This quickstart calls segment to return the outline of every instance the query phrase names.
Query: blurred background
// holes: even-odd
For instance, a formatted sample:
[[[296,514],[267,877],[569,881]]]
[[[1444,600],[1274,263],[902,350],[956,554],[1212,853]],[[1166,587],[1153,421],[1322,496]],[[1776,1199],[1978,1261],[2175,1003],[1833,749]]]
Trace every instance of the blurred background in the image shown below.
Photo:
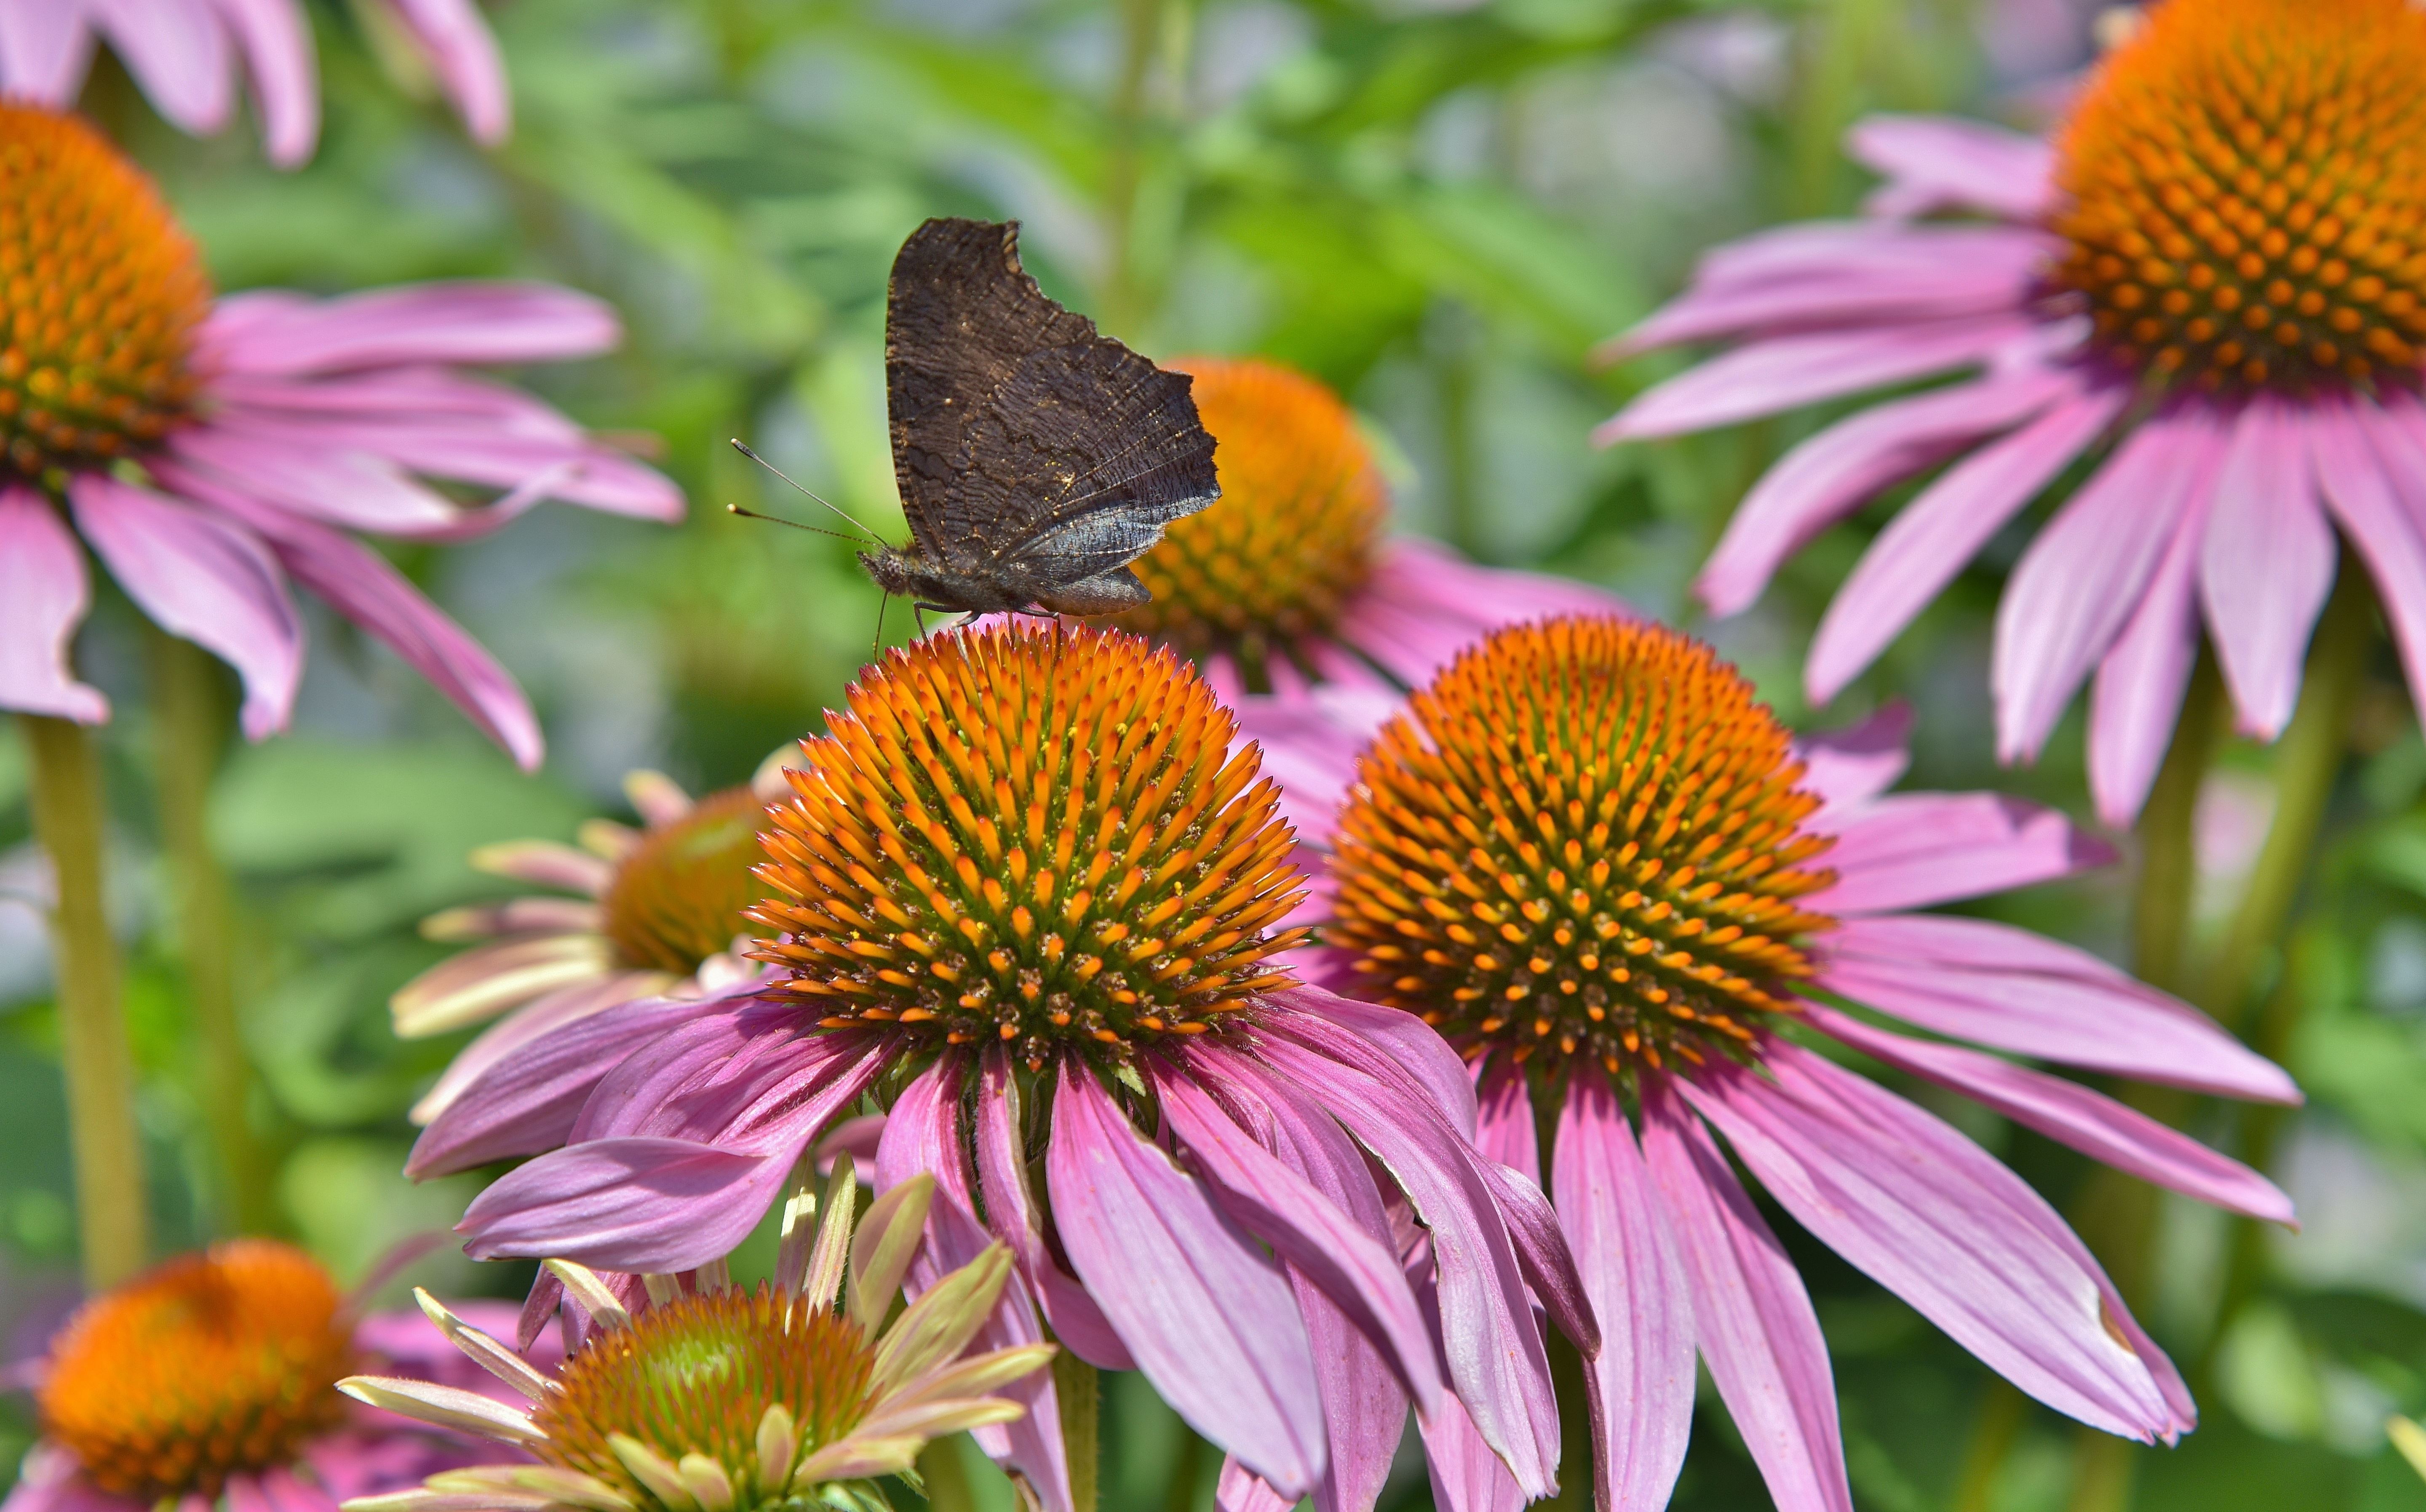
[[[1899,695],[1921,709],[1915,786],[2009,786],[2088,818],[2073,730],[2030,772],[1994,767],[1984,689],[1989,609],[2011,549],[1996,549],[1831,710],[1801,707],[1799,660],[1821,604],[1888,509],[1878,507],[1798,557],[1752,614],[1706,626],[1684,588],[1748,482],[1822,415],[1602,453],[1588,431],[1677,358],[1596,372],[1587,352],[1675,288],[1706,245],[1784,218],[1849,212],[1866,187],[1836,141],[1867,111],[1958,109],[2029,127],[2046,121],[2094,44],[2093,0],[500,0],[488,7],[516,88],[516,131],[493,154],[471,147],[370,7],[315,3],[329,119],[318,156],[300,173],[269,171],[246,132],[198,142],[163,127],[105,58],[85,101],[159,178],[226,291],[508,274],[591,289],[624,312],[630,339],[615,358],[519,377],[673,474],[694,502],[678,530],[548,507],[476,544],[396,557],[516,672],[543,713],[547,766],[526,778],[400,664],[307,602],[315,647],[290,736],[225,752],[211,825],[238,885],[239,990],[258,1079],[252,1120],[275,1162],[276,1223],[350,1277],[401,1236],[451,1224],[477,1182],[404,1182],[405,1110],[462,1038],[398,1042],[388,1030],[388,994],[445,953],[413,927],[430,910],[504,891],[464,864],[471,846],[626,814],[617,784],[628,767],[658,767],[695,791],[739,782],[780,742],[815,730],[867,651],[878,599],[840,542],[727,517],[723,504],[792,505],[723,442],[748,436],[779,466],[899,539],[883,416],[881,299],[892,251],[930,214],[1021,218],[1027,263],[1048,291],[1150,354],[1264,353],[1334,383],[1366,417],[1393,484],[1397,523],[1482,559],[1583,577],[1716,639],[1792,721],[1845,722]],[[2277,1127],[2196,1131],[2271,1156],[2306,1220],[2299,1234],[2245,1234],[2210,1211],[2168,1199],[2150,1326],[2202,1383],[2205,1426],[2143,1472],[2143,1508],[2426,1509],[2426,1486],[2385,1444],[2386,1416],[2426,1410],[2426,758],[2394,667],[2382,667],[2285,975],[2308,1001],[2285,1058],[2313,1101]],[[1950,1343],[1780,1218],[1835,1351],[1856,1497],[1873,1512],[2051,1512],[2067,1503],[2072,1426],[2030,1407],[1993,1476],[1974,1474],[1990,1376]],[[0,1359],[29,1354],[76,1295],[62,1095],[19,743],[0,746]],[[125,942],[161,1247],[221,1231],[149,796],[139,623],[105,599],[79,651],[87,676],[130,713],[109,727],[116,921]],[[1206,1509],[1219,1462],[1133,1379],[1108,1379],[1106,1504],[1116,1512]],[[2262,833],[2271,798],[2263,752],[2239,750],[2207,791],[2202,820],[2210,925]],[[1699,1512],[1770,1504],[1708,1393],[1675,1505]],[[2008,914],[2113,955],[2126,920],[2116,875],[2003,901]],[[1952,1100],[1913,1087],[2068,1207],[2085,1174],[2080,1159]],[[459,1292],[518,1295],[526,1271],[425,1261],[415,1278]],[[0,1465],[14,1466],[31,1428],[16,1397],[0,1415]],[[1430,1504],[1418,1456],[1383,1501],[1390,1512]],[[980,1504],[1005,1512],[1009,1487],[981,1472]]]

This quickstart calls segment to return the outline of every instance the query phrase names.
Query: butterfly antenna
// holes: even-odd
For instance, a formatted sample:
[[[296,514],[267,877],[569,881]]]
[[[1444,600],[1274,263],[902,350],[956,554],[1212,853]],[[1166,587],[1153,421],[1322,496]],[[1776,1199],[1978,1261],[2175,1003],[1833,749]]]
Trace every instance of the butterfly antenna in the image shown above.
[[[801,494],[827,508],[865,534],[871,544],[881,544],[881,540],[872,529],[823,497],[805,488],[768,462],[748,445],[736,438],[730,441],[731,445],[743,456],[765,469]]]
[[[869,544],[861,538],[801,523],[748,509],[736,505],[727,504],[727,513],[742,518],[775,523],[860,544]]]

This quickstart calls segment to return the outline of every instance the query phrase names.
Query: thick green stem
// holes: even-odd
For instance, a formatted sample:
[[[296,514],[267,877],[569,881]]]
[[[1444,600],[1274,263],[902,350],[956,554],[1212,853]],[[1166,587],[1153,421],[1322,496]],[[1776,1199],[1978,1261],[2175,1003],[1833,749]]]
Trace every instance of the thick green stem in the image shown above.
[[[1109,109],[1114,137],[1107,168],[1105,204],[1108,226],[1108,264],[1103,303],[1104,325],[1109,330],[1134,339],[1149,312],[1143,272],[1138,262],[1137,227],[1151,127],[1152,81],[1156,64],[1163,50],[1169,0],[1120,0],[1122,56]]]
[[[99,756],[89,731],[68,720],[24,715],[19,720],[31,756],[33,828],[55,870],[57,900],[50,920],[84,1276],[89,1288],[96,1291],[120,1282],[143,1267],[148,1252],[145,1186],[134,1102],[134,1076],[117,954],[104,908],[104,799]]]
[[[916,1464],[930,1512],[976,1512],[976,1504],[963,1456],[963,1435],[954,1435],[930,1442],[917,1456]]]
[[[1065,1346],[1057,1353],[1051,1366],[1060,1420],[1071,1494],[1072,1512],[1094,1512],[1098,1503],[1100,1389],[1096,1368],[1076,1357]]]
[[[2074,1479],[2066,1512],[2127,1512],[2131,1505],[2140,1461],[2149,1452],[2143,1445],[2085,1426],[2077,1429]]]
[[[221,1221],[246,1232],[270,1231],[279,1222],[267,1164],[250,1120],[251,1070],[242,1038],[236,1001],[234,889],[208,839],[207,811],[210,792],[232,726],[224,672],[215,658],[191,643],[156,629],[150,631],[154,779],[162,842],[176,896],[178,935],[193,1026],[199,1039],[202,1102],[219,1166]]]
[[[2275,812],[2243,893],[2201,982],[2196,1001],[2229,1027],[2240,1028],[2261,967],[2277,945],[2298,891],[2309,871],[2314,844],[2347,748],[2348,732],[2374,636],[2371,593],[2365,570],[2347,556],[2310,648],[2299,704],[2275,753]]]
[[[1991,1378],[1978,1408],[1950,1505],[1950,1512],[1992,1512],[2000,1472],[2014,1445],[2027,1412],[2027,1398],[2003,1378]]]
[[[1171,1457],[1171,1466],[1165,1487],[1162,1512],[1195,1512],[1198,1488],[1207,1444],[1193,1429],[1183,1423],[1178,1425],[1178,1440]]]
[[[2133,970],[2142,979],[2169,991],[2179,991],[2184,984],[2184,958],[2196,877],[2195,817],[2198,797],[2224,726],[2224,690],[2211,654],[2202,649],[2167,753],[2138,823],[2141,855],[2133,905]]]

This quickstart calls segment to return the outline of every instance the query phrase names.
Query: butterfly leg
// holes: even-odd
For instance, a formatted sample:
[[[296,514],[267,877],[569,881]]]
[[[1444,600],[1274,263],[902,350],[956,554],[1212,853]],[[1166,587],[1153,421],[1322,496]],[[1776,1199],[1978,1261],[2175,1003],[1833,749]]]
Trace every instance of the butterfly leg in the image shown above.
[[[881,592],[878,617],[871,645],[870,663],[876,662],[881,657],[884,620],[891,594]]]

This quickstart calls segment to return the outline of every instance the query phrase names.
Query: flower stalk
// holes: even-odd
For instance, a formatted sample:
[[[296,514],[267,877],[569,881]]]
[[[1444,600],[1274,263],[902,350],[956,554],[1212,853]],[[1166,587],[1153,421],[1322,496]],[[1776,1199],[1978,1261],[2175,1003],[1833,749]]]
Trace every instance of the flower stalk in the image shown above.
[[[118,958],[104,903],[104,798],[98,750],[87,727],[58,717],[20,716],[29,755],[34,830],[52,864],[57,893],[50,919],[62,1054],[65,1069],[83,1274],[88,1287],[97,1292],[133,1276],[145,1263],[148,1243],[142,1153],[134,1107],[134,1074]]]
[[[1072,1512],[1095,1512],[1098,1503],[1100,1458],[1100,1390],[1097,1368],[1065,1349],[1054,1357],[1051,1367],[1059,1416],[1070,1485]]]

